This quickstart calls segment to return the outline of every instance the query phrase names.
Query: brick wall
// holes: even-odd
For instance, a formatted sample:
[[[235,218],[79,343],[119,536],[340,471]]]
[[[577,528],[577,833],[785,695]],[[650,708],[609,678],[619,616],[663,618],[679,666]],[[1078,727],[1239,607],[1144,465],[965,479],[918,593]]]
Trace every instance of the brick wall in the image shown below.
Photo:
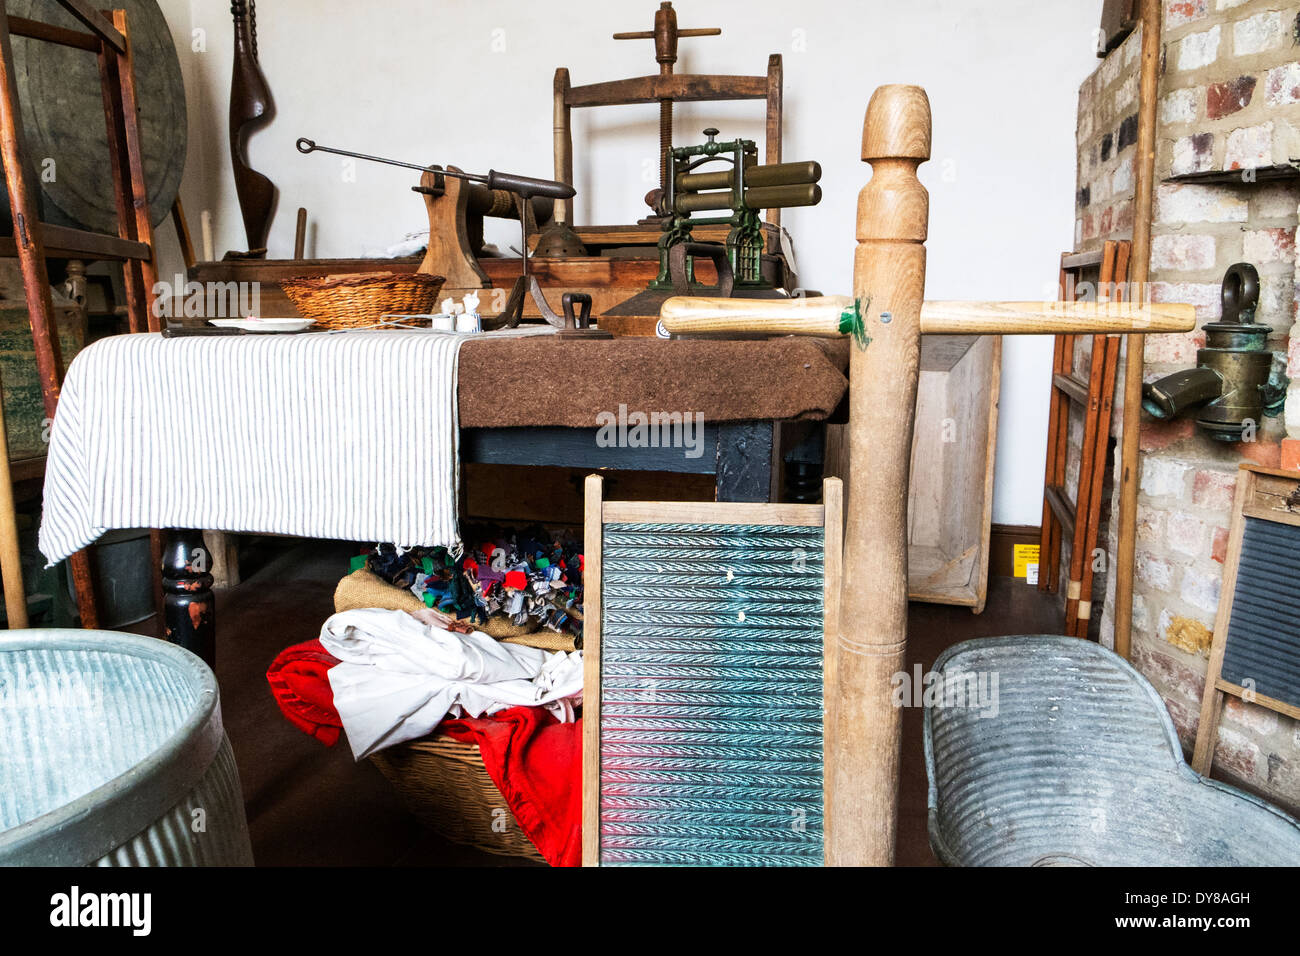
[[[1250,0],[1165,0],[1149,292],[1154,301],[1189,302],[1197,307],[1198,324],[1219,318],[1222,274],[1235,261],[1251,262],[1261,274],[1261,297],[1256,320],[1270,326],[1276,364],[1300,379],[1300,330],[1296,323],[1296,231],[1300,186],[1288,164],[1300,155],[1300,52],[1295,33],[1300,4]],[[1237,464],[1244,460],[1295,467],[1300,461],[1300,391],[1299,385],[1289,393],[1289,417],[1264,419],[1253,442],[1227,444],[1212,440],[1185,418],[1162,424],[1143,416],[1132,647],[1133,662],[1162,693],[1187,748],[1194,739],[1220,585]],[[1079,89],[1076,250],[1096,249],[1108,238],[1131,238],[1140,30],[1113,51]],[[1300,808],[1300,726],[1253,705],[1230,701],[1224,715],[1215,765],[1227,776],[1293,809]],[[1199,331],[1146,338],[1144,380],[1194,365],[1205,334]],[[1108,582],[1099,632],[1103,644],[1113,642],[1114,581]],[[1109,555],[1116,554],[1116,528],[1104,526]],[[1122,419],[1122,382],[1112,426],[1118,435]]]

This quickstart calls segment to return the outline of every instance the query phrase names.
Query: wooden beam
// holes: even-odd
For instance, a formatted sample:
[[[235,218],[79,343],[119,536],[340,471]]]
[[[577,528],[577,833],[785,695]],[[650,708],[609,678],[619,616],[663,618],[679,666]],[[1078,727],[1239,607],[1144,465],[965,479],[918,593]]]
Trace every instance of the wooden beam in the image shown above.
[[[120,53],[126,53],[126,41],[122,34],[99,12],[85,0],[55,0],[58,4],[112,48]]]
[[[1068,394],[1070,398],[1080,405],[1086,405],[1088,400],[1088,383],[1084,382],[1073,376],[1062,373],[1053,374],[1053,384],[1059,389]]]
[[[571,109],[568,102],[571,86],[568,68],[561,67],[556,70],[553,80],[553,135],[554,177],[556,181],[573,185],[573,152],[571,122]],[[554,219],[558,222],[573,224],[573,196],[563,200],[555,200]]]
[[[1123,421],[1119,486],[1119,518],[1116,563],[1116,601],[1114,609],[1114,651],[1127,660],[1131,655],[1131,635],[1137,516],[1137,498],[1140,480],[1140,432],[1144,355],[1144,336],[1130,336],[1126,344]],[[1141,0],[1140,12],[1142,35],[1139,95],[1139,119],[1136,148],[1136,188],[1134,204],[1134,232],[1131,253],[1130,279],[1132,288],[1145,298],[1148,283],[1154,182],[1156,117],[1161,49],[1161,0]]]
[[[919,318],[921,334],[1027,334],[1173,332],[1191,331],[1195,324],[1195,308],[1189,304],[1138,304],[1126,302],[975,302],[937,301],[922,303]],[[681,296],[668,299],[661,308],[661,321],[668,332],[709,334],[743,332],[777,334],[798,334],[833,337],[846,334],[848,318],[856,309],[854,296],[828,296],[782,300],[732,299]],[[868,297],[857,299],[863,309],[874,313],[877,303]]]
[[[115,261],[139,258],[149,255],[149,248],[146,244],[116,236],[50,224],[42,224],[38,227],[44,232],[44,249],[47,256],[53,258],[74,258]],[[0,256],[13,257],[18,256],[17,245],[12,237],[0,237]]]
[[[783,62],[780,54],[770,54],[768,62],[767,80],[766,137],[764,160],[766,164],[779,164],[782,159],[783,119]],[[779,228],[781,220],[781,208],[768,208],[765,221]]]
[[[94,35],[80,31],[70,30],[40,21],[16,16],[8,16],[8,25],[11,36],[19,36],[98,53],[102,42]]]
[[[752,76],[691,74],[670,74],[645,76],[572,87],[567,91],[566,102],[569,107],[586,107],[656,103],[663,99],[671,99],[676,102],[768,99],[768,76]]]

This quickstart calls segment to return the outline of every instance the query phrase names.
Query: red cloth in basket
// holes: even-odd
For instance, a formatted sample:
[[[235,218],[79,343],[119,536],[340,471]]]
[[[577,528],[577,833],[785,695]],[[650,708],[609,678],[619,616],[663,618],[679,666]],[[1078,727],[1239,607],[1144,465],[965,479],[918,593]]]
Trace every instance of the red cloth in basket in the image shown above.
[[[561,723],[542,707],[515,707],[484,718],[447,718],[438,727],[455,740],[477,744],[486,769],[521,827],[551,866],[579,866],[581,862],[581,805],[582,722]],[[327,672],[338,661],[315,639],[286,649],[276,657],[266,675],[279,708],[291,723],[330,747],[338,741],[341,726]]]

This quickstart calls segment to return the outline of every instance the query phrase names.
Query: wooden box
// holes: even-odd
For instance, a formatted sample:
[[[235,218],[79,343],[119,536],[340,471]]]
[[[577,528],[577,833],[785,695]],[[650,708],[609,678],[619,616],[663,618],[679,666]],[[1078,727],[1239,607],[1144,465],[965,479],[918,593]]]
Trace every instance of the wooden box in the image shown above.
[[[912,453],[908,515],[909,596],[911,600],[971,607],[976,614],[983,610],[987,587],[1001,354],[1001,336],[924,336],[922,340],[915,430]],[[847,464],[847,425],[827,426],[826,474],[844,478]],[[853,487],[846,487],[845,496],[853,495]]]
[[[969,606],[977,613],[982,610],[986,598],[1001,353],[1000,336],[926,336],[923,340],[918,388],[917,415],[912,454],[908,526],[909,558],[909,592],[912,600]]]

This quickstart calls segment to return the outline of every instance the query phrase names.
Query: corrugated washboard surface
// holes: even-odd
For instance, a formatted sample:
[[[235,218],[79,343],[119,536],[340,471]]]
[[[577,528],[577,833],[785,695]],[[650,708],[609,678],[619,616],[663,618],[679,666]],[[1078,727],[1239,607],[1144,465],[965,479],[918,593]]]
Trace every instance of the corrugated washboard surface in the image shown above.
[[[603,581],[600,863],[607,865],[818,865],[823,861],[823,623],[824,533],[821,527],[729,525],[608,524],[603,538]]]

